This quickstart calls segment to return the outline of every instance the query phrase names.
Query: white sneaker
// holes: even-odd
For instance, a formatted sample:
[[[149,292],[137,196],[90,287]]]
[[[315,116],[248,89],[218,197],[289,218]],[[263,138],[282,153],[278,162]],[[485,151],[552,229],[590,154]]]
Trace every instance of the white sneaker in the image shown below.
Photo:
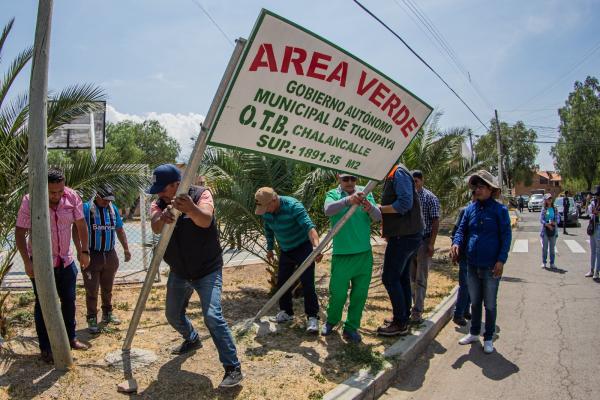
[[[290,322],[294,319],[294,317],[289,315],[286,311],[282,310],[280,310],[276,315],[276,316],[269,319],[273,322],[282,323]]]
[[[541,266],[542,269],[545,269],[546,267],[546,263],[542,263]]]
[[[593,272],[589,271],[591,272],[586,273],[585,277],[592,277],[594,275]]]
[[[309,317],[307,323],[306,332],[311,333],[318,333],[319,328],[318,325],[318,319],[315,317]]]
[[[458,343],[462,345],[467,345],[472,343],[479,342],[479,337],[478,335],[474,335],[469,333],[461,339],[460,339]]]
[[[556,269],[557,268],[555,264],[550,264],[550,268],[552,269]]]
[[[594,271],[593,278],[595,280],[596,280],[600,279],[600,275],[598,271],[596,271],[595,273]]]
[[[493,340],[488,340],[484,341],[484,349],[483,347],[484,353],[489,354],[493,353],[494,349],[493,342]]]

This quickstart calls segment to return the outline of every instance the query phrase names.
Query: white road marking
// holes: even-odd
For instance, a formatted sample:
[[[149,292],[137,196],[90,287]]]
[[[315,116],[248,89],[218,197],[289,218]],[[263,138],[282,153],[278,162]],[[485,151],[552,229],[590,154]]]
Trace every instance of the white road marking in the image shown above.
[[[526,239],[517,239],[514,244],[513,247],[512,252],[519,253],[527,253],[528,251],[528,240]]]
[[[565,243],[573,253],[585,253],[585,249],[577,242],[574,240],[564,240]]]

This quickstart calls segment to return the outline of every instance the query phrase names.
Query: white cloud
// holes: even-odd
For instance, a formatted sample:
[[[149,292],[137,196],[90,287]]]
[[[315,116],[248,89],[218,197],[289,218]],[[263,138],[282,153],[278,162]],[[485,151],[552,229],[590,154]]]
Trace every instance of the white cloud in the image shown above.
[[[179,157],[179,161],[186,161],[192,150],[194,143],[190,138],[197,136],[200,126],[204,119],[204,115],[193,113],[184,114],[176,113],[168,113],[148,112],[141,115],[124,113],[117,111],[112,105],[107,105],[106,116],[107,121],[115,123],[126,120],[130,120],[136,122],[142,122],[146,120],[157,120],[166,130],[168,134],[177,140],[181,147],[181,151]]]

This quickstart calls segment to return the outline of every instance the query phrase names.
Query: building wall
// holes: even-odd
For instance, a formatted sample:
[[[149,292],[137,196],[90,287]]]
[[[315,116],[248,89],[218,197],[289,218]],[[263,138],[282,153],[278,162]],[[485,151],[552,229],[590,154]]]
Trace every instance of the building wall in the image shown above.
[[[539,182],[545,178],[533,172],[532,183],[530,186],[526,186],[522,183],[519,183],[515,186],[514,191],[515,196],[524,195],[530,195],[532,190],[537,189],[544,189],[546,193],[551,193],[555,198],[562,190],[562,186],[560,185],[560,181],[548,181],[548,183]]]

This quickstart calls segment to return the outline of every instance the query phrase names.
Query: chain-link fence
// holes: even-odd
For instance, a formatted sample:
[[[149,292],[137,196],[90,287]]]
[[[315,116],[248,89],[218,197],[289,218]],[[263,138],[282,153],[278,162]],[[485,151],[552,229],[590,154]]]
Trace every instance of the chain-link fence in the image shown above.
[[[115,246],[120,262],[118,271],[115,279],[115,283],[129,283],[139,281],[143,281],[152,258],[152,249],[158,240],[159,236],[152,233],[150,225],[150,197],[144,193],[140,193],[140,198],[139,205],[132,218],[125,220],[123,227],[127,237],[128,245],[131,255],[131,260],[127,262],[124,261],[124,253],[123,248],[118,240]],[[18,252],[13,259],[13,265],[2,285],[3,288],[19,288],[30,287],[31,283],[25,272],[23,262]],[[163,262],[161,266],[161,270],[168,267]],[[74,245],[70,244],[75,255],[76,254]],[[80,274],[78,279],[82,279]]]
[[[132,218],[124,219],[124,228],[128,242],[128,246],[132,256],[129,262],[124,262],[124,251],[118,239],[115,247],[120,262],[118,271],[115,280],[115,284],[142,282],[145,278],[152,259],[152,252],[154,247],[158,242],[160,235],[153,234],[150,225],[150,208],[153,197],[142,192],[139,198],[139,204],[134,212]],[[262,262],[261,258],[250,252],[239,249],[235,238],[221,237],[221,244],[223,248],[223,260],[226,267],[247,265]],[[13,266],[1,285],[3,289],[19,289],[31,287],[31,283],[24,270],[24,265],[18,252],[13,259]],[[168,271],[168,266],[163,261],[159,269],[163,272]],[[75,248],[72,243],[72,249],[75,255]],[[157,280],[162,279],[158,273]],[[77,278],[82,279],[81,273]]]

